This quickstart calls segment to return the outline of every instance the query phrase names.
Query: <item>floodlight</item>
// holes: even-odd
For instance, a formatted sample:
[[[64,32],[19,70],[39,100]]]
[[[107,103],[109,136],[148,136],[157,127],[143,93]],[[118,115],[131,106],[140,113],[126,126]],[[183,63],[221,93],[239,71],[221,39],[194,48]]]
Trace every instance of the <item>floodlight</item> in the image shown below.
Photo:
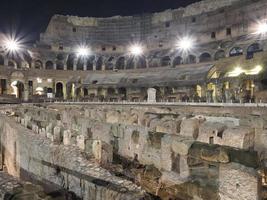
[[[79,47],[77,50],[77,55],[83,57],[85,57],[89,55],[90,53],[90,52],[89,48],[82,46],[83,47]]]
[[[236,67],[234,70],[228,73],[228,77],[236,77],[240,75],[245,72],[241,67]]]
[[[13,39],[8,39],[4,41],[4,46],[5,50],[7,50],[9,52],[13,53],[19,51],[21,47],[19,42],[17,40]]]
[[[137,45],[132,45],[130,48],[130,53],[135,56],[138,56],[143,54],[143,49],[141,45],[139,45],[135,44]]]
[[[259,22],[257,26],[257,30],[256,33],[259,34],[266,34],[267,32],[267,22]]]
[[[184,37],[180,39],[179,40],[177,44],[177,48],[183,51],[188,51],[192,49],[194,44],[193,45],[193,41],[192,38],[188,37]]]

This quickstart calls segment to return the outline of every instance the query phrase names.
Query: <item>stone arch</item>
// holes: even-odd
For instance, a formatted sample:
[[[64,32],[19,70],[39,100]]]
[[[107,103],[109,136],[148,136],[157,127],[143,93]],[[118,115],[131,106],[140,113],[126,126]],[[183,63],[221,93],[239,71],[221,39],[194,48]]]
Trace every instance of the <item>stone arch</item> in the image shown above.
[[[199,58],[199,62],[210,62],[212,59],[211,55],[209,53],[205,52],[206,53],[202,53]]]
[[[23,55],[23,59],[25,66],[23,67],[30,68],[32,67],[32,58],[29,52],[27,50],[26,53],[25,51]]]
[[[113,70],[114,65],[113,61],[114,63],[114,57],[112,56],[108,58],[105,64],[105,69],[108,70]]]
[[[58,54],[56,58],[57,58],[57,60],[63,61],[64,59],[64,55],[60,53],[61,54]]]
[[[229,56],[231,57],[243,55],[243,49],[240,47],[233,47],[229,52]]]
[[[137,68],[138,68],[142,69],[147,68],[146,56],[145,58],[145,56],[141,56],[137,58]]]
[[[67,64],[67,70],[73,70],[74,69],[74,65],[76,57],[76,55],[74,54],[70,54],[67,59],[66,66]]]
[[[117,92],[116,91],[114,88],[110,87],[107,89],[107,94],[109,95],[113,95]]]
[[[159,67],[159,62],[158,58],[155,57],[153,58],[149,61],[149,68],[155,68]]]
[[[121,69],[125,69],[125,57],[119,57],[117,60],[116,64],[115,65],[116,69],[123,70]]]
[[[5,57],[4,56],[0,54],[0,65],[4,65],[5,63]]]
[[[196,56],[194,55],[189,55],[187,59],[188,59],[188,64],[192,64],[196,63]]]
[[[63,61],[57,60],[56,65],[56,69],[59,70],[64,70],[64,65]]]
[[[161,66],[164,67],[172,65],[171,64],[171,58],[168,56],[166,56],[162,58],[161,61]]]
[[[96,65],[96,70],[102,70],[103,61],[103,57],[99,57],[97,60]]]
[[[125,87],[122,87],[118,89],[118,94],[121,95],[122,100],[126,100],[127,96],[127,91]]]
[[[88,70],[93,70],[93,68],[95,60],[95,56],[91,56],[87,59],[86,68]]]
[[[174,58],[173,61],[173,65],[172,63],[173,67],[179,66],[177,65],[181,65],[183,60],[181,56],[178,56]]]
[[[80,71],[84,70],[85,58],[83,57],[79,57],[77,61],[77,70],[81,70]]]
[[[258,43],[254,43],[252,44],[247,48],[247,52],[248,54],[253,53],[255,53],[263,51],[263,50],[262,46]]]
[[[22,81],[16,80],[11,83],[11,87],[13,88],[13,92],[16,96],[16,98],[22,99],[24,95],[24,83]]]
[[[224,58],[225,58],[225,51],[224,50],[220,50],[216,52],[214,56],[214,59],[217,60]]]
[[[45,65],[45,69],[52,70],[54,67],[54,63],[51,61],[47,61]]]
[[[41,60],[35,60],[34,64],[34,68],[37,69],[42,69],[43,68],[43,64]]]
[[[164,95],[169,95],[173,94],[173,88],[167,86],[165,87],[164,88]]]
[[[56,85],[55,97],[58,98],[63,98],[64,94],[63,93],[63,83],[59,82],[57,82]]]
[[[135,63],[134,57],[130,57],[126,62],[126,69],[134,69]]]
[[[17,65],[15,61],[13,60],[8,60],[8,66],[11,67],[16,68]]]

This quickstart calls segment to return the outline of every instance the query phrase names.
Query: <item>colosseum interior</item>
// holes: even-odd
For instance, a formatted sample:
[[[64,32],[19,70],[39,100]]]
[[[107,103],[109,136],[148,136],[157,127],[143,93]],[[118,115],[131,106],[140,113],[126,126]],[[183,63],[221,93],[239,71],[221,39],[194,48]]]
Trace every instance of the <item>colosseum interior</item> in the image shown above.
[[[25,47],[18,41],[8,41],[8,45],[0,46],[0,199],[43,200],[55,199],[62,200],[77,199],[86,200],[267,200],[267,0],[204,0],[187,6],[157,13],[101,18],[54,15],[39,40],[30,47]],[[1,35],[0,39],[5,40],[7,36]]]

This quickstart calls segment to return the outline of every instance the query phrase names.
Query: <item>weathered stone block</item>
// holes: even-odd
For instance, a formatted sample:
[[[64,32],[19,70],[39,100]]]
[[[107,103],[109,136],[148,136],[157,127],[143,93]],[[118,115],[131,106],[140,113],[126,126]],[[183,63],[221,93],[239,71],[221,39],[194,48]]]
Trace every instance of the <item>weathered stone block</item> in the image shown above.
[[[219,185],[219,195],[221,200],[232,200],[236,199],[241,200],[258,200],[259,198],[258,188],[259,188],[258,184],[259,184],[258,178],[255,170],[236,163],[232,163],[228,164],[221,164],[219,170],[219,176],[220,180]]]
[[[197,139],[199,141],[205,143],[210,143],[210,138],[213,138],[213,143],[216,144],[222,144],[222,139],[224,130],[227,128],[224,124],[216,122],[205,122],[200,125],[199,131],[199,135]]]
[[[243,149],[250,149],[254,147],[254,144],[255,132],[252,128],[244,126],[239,126],[241,127],[230,128],[226,129],[223,133],[223,145]]]
[[[186,119],[182,121],[181,126],[180,133],[181,135],[191,137],[195,139],[198,137],[199,132],[199,128],[200,124],[199,120],[195,118],[190,118],[192,119]]]
[[[194,142],[194,140],[186,137],[178,136],[173,136],[171,141],[171,145],[173,152],[177,153],[177,154],[185,156],[188,155],[188,152],[190,148]]]

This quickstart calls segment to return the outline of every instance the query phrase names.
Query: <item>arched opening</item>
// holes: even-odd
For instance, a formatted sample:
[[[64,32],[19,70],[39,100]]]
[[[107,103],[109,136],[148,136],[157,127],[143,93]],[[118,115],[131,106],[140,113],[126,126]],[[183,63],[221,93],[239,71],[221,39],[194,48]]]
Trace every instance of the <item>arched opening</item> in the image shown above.
[[[117,67],[115,68],[121,70],[125,68],[125,57],[120,57],[117,61],[115,66]]]
[[[127,96],[127,92],[126,88],[122,87],[124,88],[119,88],[118,91],[119,95],[121,95],[121,100],[126,100]]]
[[[174,58],[173,63],[173,67],[175,67],[182,64],[182,57],[178,56]]]
[[[147,64],[145,56],[140,56],[137,61],[137,68],[138,68],[142,69],[147,68]]]
[[[69,99],[73,98],[74,94],[74,84],[72,83],[67,83],[66,86],[66,95],[67,99]]]
[[[58,54],[56,58],[57,58],[57,60],[63,61],[64,59],[64,55],[62,54]]]
[[[231,49],[229,53],[230,58],[231,57],[243,55],[243,49],[239,47],[235,47]]]
[[[157,57],[155,57],[149,60],[149,68],[155,68],[159,67],[159,61]]]
[[[67,70],[73,70],[74,68],[74,64],[76,56],[75,54],[70,54],[68,57],[66,64],[67,66]]]
[[[219,60],[220,59],[225,58],[225,51],[221,50],[220,50],[216,52],[214,58],[215,60]]]
[[[77,70],[78,70],[82,71],[84,68],[85,58],[81,57],[79,57],[77,63]]]
[[[251,45],[250,45],[247,50],[247,53],[249,54],[253,53],[251,54],[263,51],[263,49],[259,43],[255,43]]]
[[[114,95],[116,92],[114,88],[108,88],[107,90],[107,94],[110,95]]]
[[[42,69],[43,67],[43,65],[41,61],[40,60],[36,60],[34,64],[35,69]]]
[[[58,98],[63,98],[63,84],[60,82],[59,81],[56,85],[56,92],[55,97]]]
[[[97,88],[97,96],[100,101],[103,101],[104,99],[104,89],[102,87],[98,87],[100,88]]]
[[[54,65],[52,61],[47,61],[45,65],[45,68],[48,70],[52,70],[54,67]]]
[[[26,65],[22,66],[26,68],[31,68],[32,66],[31,62],[32,64],[32,58],[30,54],[29,54],[27,50],[25,53],[24,51],[23,57],[23,61],[25,62],[22,62]]]
[[[173,89],[170,87],[165,87],[164,90],[164,95],[169,95],[173,94]]]
[[[0,65],[4,65],[4,56],[0,55]]]
[[[192,55],[189,55],[188,58],[188,64],[192,64],[196,63],[196,56]]]
[[[64,70],[64,63],[61,61],[57,61],[56,64],[56,69],[59,70]]]
[[[162,58],[161,61],[161,66],[164,67],[172,65],[171,64],[171,60],[169,56],[166,56]]]
[[[8,62],[8,66],[14,68],[16,67],[16,63],[14,61],[10,60]]]
[[[156,101],[159,102],[163,100],[163,95],[159,87],[158,86],[154,86],[156,87],[152,87],[156,90]]]
[[[101,57],[99,57],[96,64],[96,70],[102,70],[103,60],[103,58]]]
[[[128,59],[126,63],[126,69],[134,69],[135,61],[134,62],[134,57],[132,57]]]
[[[94,60],[95,62],[95,56],[90,56],[87,61],[87,65],[86,63],[87,67],[86,69],[89,70],[93,70]]]
[[[88,90],[87,88],[83,88],[83,93],[84,97],[87,97],[89,95]]]
[[[110,57],[107,61],[105,65],[105,69],[108,70],[113,70],[113,66],[114,64],[113,63],[114,57]]]
[[[17,98],[22,99],[24,94],[24,84],[20,81],[13,81],[11,84],[12,89],[13,87],[13,93],[16,97]]]
[[[44,95],[45,91],[43,87],[37,87],[35,90],[35,94],[37,95],[41,95],[39,96]]]
[[[199,62],[209,62],[213,59],[211,59],[211,55],[209,53],[205,52],[206,53],[201,54],[199,58]]]

